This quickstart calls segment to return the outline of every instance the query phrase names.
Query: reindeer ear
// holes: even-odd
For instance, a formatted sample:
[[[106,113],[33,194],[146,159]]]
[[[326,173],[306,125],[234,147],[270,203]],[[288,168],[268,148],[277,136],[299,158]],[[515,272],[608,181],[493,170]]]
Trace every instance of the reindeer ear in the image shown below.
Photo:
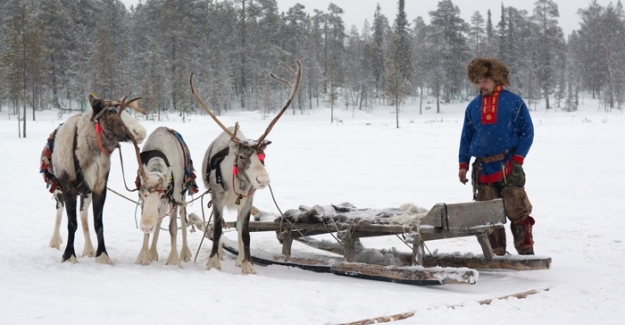
[[[238,153],[239,144],[237,142],[230,140],[228,140],[228,144],[230,152]]]
[[[89,100],[91,105],[94,112],[93,114],[94,116],[96,115],[106,106],[103,100],[99,98],[96,97],[95,93],[90,93],[89,96]]]

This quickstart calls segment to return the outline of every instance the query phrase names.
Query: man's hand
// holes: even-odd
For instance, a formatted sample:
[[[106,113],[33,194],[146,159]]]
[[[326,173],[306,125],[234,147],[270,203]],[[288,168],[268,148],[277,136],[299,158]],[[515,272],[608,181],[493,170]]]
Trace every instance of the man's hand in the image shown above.
[[[469,181],[468,180],[466,177],[467,173],[467,169],[460,169],[458,175],[459,179],[461,183],[465,184]]]

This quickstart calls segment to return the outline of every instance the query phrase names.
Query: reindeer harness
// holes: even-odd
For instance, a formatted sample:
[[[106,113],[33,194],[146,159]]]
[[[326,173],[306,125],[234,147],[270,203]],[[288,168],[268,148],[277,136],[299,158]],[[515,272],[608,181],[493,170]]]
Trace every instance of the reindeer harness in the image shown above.
[[[197,193],[199,189],[195,180],[196,176],[193,170],[193,165],[188,147],[179,133],[172,129],[166,128],[170,133],[175,136],[181,146],[184,158],[184,184],[181,193],[183,197],[189,189],[191,194]],[[142,164],[147,164],[150,159],[157,157],[163,159],[167,167],[171,166],[165,154],[159,150],[148,150],[140,153],[140,159]],[[155,192],[163,191],[168,200],[172,203],[181,203],[174,200],[173,193],[175,181],[172,173],[166,190],[152,190]],[[138,174],[135,182],[137,189],[141,189],[141,176]]]
[[[244,172],[249,166],[249,159],[251,155],[255,153],[263,165],[265,160],[264,147],[270,143],[269,141],[265,141],[259,145],[256,141],[250,141],[253,143],[243,142],[239,142],[239,150],[235,156],[232,172],[232,185],[234,193],[238,196],[237,203],[243,198],[252,196],[256,189],[254,188],[245,196],[237,192],[235,184],[235,179],[239,181],[239,190],[245,190],[250,182]],[[216,183],[221,185],[223,190],[227,190],[223,182],[223,177],[221,169],[221,163],[230,152],[230,148],[226,147],[211,157],[205,171],[206,179],[210,176],[211,171],[215,170],[215,177]],[[242,155],[245,159],[240,159]]]
[[[52,155],[54,147],[54,141],[58,128],[50,134],[45,145],[41,155],[40,162],[40,173],[43,174],[44,181],[46,182],[46,188],[49,188],[49,192],[53,193],[59,186],[58,180],[54,174],[52,160]]]

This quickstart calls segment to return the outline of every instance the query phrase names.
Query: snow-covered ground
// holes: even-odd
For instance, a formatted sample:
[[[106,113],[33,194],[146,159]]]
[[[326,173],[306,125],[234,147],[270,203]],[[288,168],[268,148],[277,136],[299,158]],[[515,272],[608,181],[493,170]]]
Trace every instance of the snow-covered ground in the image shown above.
[[[597,102],[586,97],[579,112],[547,112],[539,104],[532,114],[536,137],[524,166],[527,174],[527,191],[533,204],[535,252],[553,258],[550,271],[481,271],[477,284],[422,287],[356,279],[275,266],[256,266],[257,275],[241,275],[230,254],[222,264],[223,271],[205,270],[211,242],[205,240],[196,262],[183,263],[183,268],[164,265],[170,247],[166,230],[159,241],[160,260],[147,267],[133,264],[142,243],[142,233],[135,227],[135,205],[109,191],[104,213],[105,238],[113,266],[96,264],[93,258],[79,258],[76,264],[60,262],[62,252],[48,247],[54,221],[54,202],[38,172],[40,152],[48,136],[61,121],[55,112],[38,113],[37,122],[28,121],[28,138],[18,139],[15,117],[7,121],[6,107],[0,114],[0,194],[4,216],[0,233],[0,324],[333,324],[407,312],[417,313],[399,324],[621,324],[624,317],[625,197],[625,113],[601,111]],[[471,201],[471,188],[457,182],[457,152],[464,103],[443,106],[441,115],[429,109],[419,116],[418,107],[410,103],[403,108],[397,130],[393,107],[376,107],[372,113],[340,109],[334,111],[343,122],[331,124],[329,109],[316,109],[303,115],[287,112],[269,135],[266,163],[275,197],[282,210],[308,205],[349,202],[358,207],[385,208],[410,203],[429,208],[435,204]],[[189,116],[186,123],[172,113],[169,121],[144,123],[149,132],[162,125],[179,130],[189,146],[198,171],[205,149],[221,130],[206,116]],[[235,112],[220,118],[228,126],[239,120],[243,132],[251,138],[261,135],[269,121],[256,112]],[[467,237],[426,242],[429,251],[479,254],[481,250],[475,238]],[[124,191],[118,154],[114,152],[109,187],[135,199],[137,194]],[[280,249],[273,233],[253,233],[252,248]],[[397,238],[391,236],[363,240],[367,246],[408,250]],[[131,145],[122,144],[127,182],[133,185],[136,166]],[[256,193],[255,206],[266,211],[277,212],[268,189]],[[540,292],[522,299],[495,300],[488,306],[476,302],[532,289]],[[188,235],[194,257],[202,235],[198,232]],[[83,239],[80,228],[77,233],[76,252],[82,253]],[[196,200],[188,210],[201,215],[201,204]],[[67,231],[64,219],[61,234],[66,241]],[[508,251],[514,251],[508,228]],[[294,252],[302,248],[294,243]]]

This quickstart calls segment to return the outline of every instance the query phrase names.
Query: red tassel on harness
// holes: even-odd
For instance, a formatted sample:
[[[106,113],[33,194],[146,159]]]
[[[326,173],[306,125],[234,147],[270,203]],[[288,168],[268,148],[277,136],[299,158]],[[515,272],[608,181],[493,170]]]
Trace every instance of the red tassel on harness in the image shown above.
[[[259,160],[264,163],[265,157],[266,156],[262,153],[258,153],[257,155]]]
[[[236,165],[233,167],[232,174],[234,175],[238,175],[238,169]]]
[[[96,132],[99,134],[103,133],[102,132],[102,128],[99,122],[97,122],[95,126]]]

